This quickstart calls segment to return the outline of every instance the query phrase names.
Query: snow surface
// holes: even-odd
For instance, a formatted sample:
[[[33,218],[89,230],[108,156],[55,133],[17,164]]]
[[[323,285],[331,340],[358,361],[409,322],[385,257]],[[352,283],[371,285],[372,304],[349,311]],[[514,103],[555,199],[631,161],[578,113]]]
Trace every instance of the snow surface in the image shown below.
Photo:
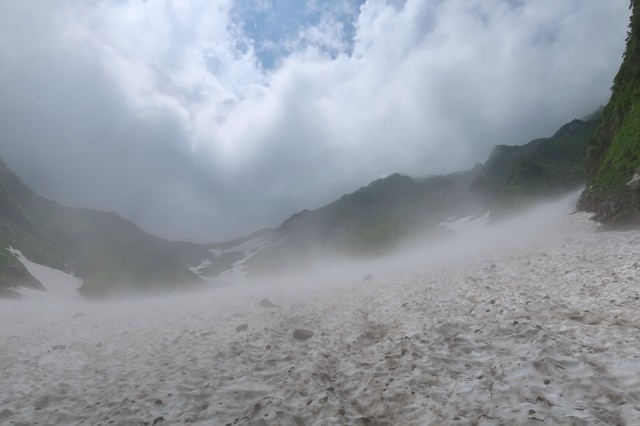
[[[458,219],[453,218],[443,222],[439,225],[454,232],[462,233],[469,231],[467,230],[481,228],[489,223],[490,217],[490,212],[487,212],[479,217],[472,215],[468,216]]]
[[[84,424],[249,424],[253,425],[348,424],[422,425],[427,424],[640,424],[640,231],[603,232],[585,214],[569,214],[572,200],[566,200],[504,225],[490,225],[442,246],[421,248],[391,260],[324,269],[289,280],[225,287],[212,291],[175,297],[114,303],[0,301],[0,424]],[[308,340],[294,340],[292,331],[300,327],[315,333]],[[258,303],[266,297],[278,307],[266,309]],[[370,283],[361,279],[365,273],[374,276]]]
[[[232,280],[237,280],[241,281],[246,278],[245,263],[259,251],[269,247],[276,246],[282,243],[286,237],[276,238],[272,237],[258,237],[250,239],[234,246],[223,249],[209,249],[208,251],[216,257],[226,253],[237,252],[242,252],[243,256],[241,259],[233,263],[232,267],[222,272],[215,277],[211,277],[202,273],[205,268],[213,263],[213,259],[205,260],[195,267],[190,267],[191,271],[210,284],[217,286],[224,285]]]
[[[69,300],[80,300],[81,298],[78,292],[83,283],[81,279],[62,271],[29,261],[20,251],[9,247],[8,250],[17,257],[33,277],[37,279],[48,290],[44,292],[23,287],[19,287],[13,290],[23,296],[32,299],[48,299],[55,298]]]

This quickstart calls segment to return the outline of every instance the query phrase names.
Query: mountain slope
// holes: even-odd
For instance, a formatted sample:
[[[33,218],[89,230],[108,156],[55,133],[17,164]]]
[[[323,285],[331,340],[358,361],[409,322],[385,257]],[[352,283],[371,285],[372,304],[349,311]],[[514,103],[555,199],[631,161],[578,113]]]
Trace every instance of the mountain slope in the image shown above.
[[[614,80],[611,99],[604,109],[602,121],[589,147],[586,164],[588,181],[587,189],[583,193],[578,203],[578,209],[596,212],[596,219],[608,225],[640,225],[640,186],[627,185],[640,171],[640,0],[631,0],[632,12],[626,47],[622,64]]]
[[[294,269],[320,256],[332,255],[361,257],[381,254],[391,249],[401,240],[426,234],[439,235],[446,231],[437,225],[455,211],[460,214],[471,215],[482,211],[481,203],[473,197],[469,197],[468,187],[480,170],[476,167],[469,171],[425,178],[414,178],[396,174],[374,181],[352,193],[343,196],[338,200],[313,211],[305,210],[292,216],[273,232],[267,245],[258,251],[244,262],[245,270],[251,275],[256,275]]]
[[[13,290],[18,287],[24,287],[39,290],[45,290],[43,285],[36,278],[32,276],[22,264],[9,250],[2,248],[0,251],[0,298],[16,298],[20,295]]]
[[[5,247],[10,246],[21,251],[29,259],[35,262],[73,273],[85,281],[80,291],[84,296],[93,297],[132,292],[147,292],[163,289],[188,287],[204,283],[201,279],[190,271],[180,253],[185,251],[187,246],[191,250],[190,257],[198,250],[203,258],[207,253],[204,246],[175,243],[156,238],[116,214],[85,209],[67,208],[40,196],[24,185],[20,180],[5,164],[0,161],[0,243]],[[0,287],[7,288],[26,283],[9,276],[0,276]],[[6,260],[2,268],[3,272],[10,271],[14,261],[5,256]]]
[[[503,184],[498,202],[498,209],[518,207],[529,204],[534,201],[559,195],[577,189],[585,183],[586,177],[584,165],[588,141],[591,139],[598,124],[599,114],[585,120],[575,120],[565,125],[551,137],[539,140],[534,150],[530,153],[517,161],[510,170]]]
[[[436,217],[446,214],[453,208],[461,210],[466,208],[470,212],[474,211],[474,204],[463,195],[478,172],[478,167],[468,171],[448,175],[423,178],[416,178],[395,174],[375,181],[353,193],[343,196],[338,200],[314,211],[305,210],[286,220],[278,229],[280,233],[299,241],[310,240],[316,242],[339,238],[345,246],[350,244],[349,239],[354,237],[354,233],[362,235],[376,227],[395,227],[399,233],[416,224],[433,225]]]
[[[369,256],[382,253],[394,247],[398,242],[411,238],[421,239],[438,237],[446,232],[439,224],[452,217],[462,217],[481,214],[489,210],[501,214],[537,201],[561,195],[576,189],[585,182],[584,161],[587,145],[598,123],[599,113],[581,120],[575,120],[562,126],[553,136],[534,140],[521,146],[497,145],[484,165],[479,164],[469,171],[424,178],[414,178],[397,174],[377,180],[334,202],[313,211],[305,210],[289,218],[251,253],[244,251],[245,259],[237,264],[242,264],[250,276],[282,270],[294,269],[320,255],[357,256]],[[227,248],[238,253],[238,248],[229,243]]]
[[[27,187],[0,161],[0,286],[8,296],[9,288],[17,286],[42,287],[4,247],[17,248],[31,261],[73,273],[84,280],[81,292],[84,296],[95,297],[128,292],[145,292],[202,284],[203,280],[217,277],[229,270],[242,270],[245,274],[254,275],[293,269],[312,261],[321,255],[368,257],[382,254],[406,239],[436,238],[449,232],[438,224],[449,219],[482,214],[488,210],[505,210],[574,189],[584,178],[582,167],[587,143],[596,127],[596,120],[573,120],[549,138],[537,139],[521,146],[496,146],[485,164],[478,164],[470,170],[446,175],[417,178],[395,174],[375,181],[319,209],[294,214],[277,228],[258,231],[249,236],[226,242],[204,245],[185,242],[169,242],[150,235],[113,213],[63,207],[38,195]]]

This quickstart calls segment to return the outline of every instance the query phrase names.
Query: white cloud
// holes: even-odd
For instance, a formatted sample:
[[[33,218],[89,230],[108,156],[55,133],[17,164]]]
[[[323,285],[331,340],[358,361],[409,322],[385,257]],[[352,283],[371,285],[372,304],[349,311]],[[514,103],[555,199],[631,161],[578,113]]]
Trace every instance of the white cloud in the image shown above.
[[[342,17],[355,7],[353,1],[336,1],[315,25],[300,28],[277,67],[264,70],[254,50],[253,42],[233,18],[232,1],[173,1],[169,0],[76,2],[36,2],[4,3],[0,9],[0,88],[7,95],[0,102],[1,124],[14,139],[1,144],[2,153],[36,189],[65,201],[118,210],[160,234],[193,238],[207,225],[206,237],[227,237],[265,225],[274,225],[299,208],[317,206],[391,171],[419,174],[454,171],[482,161],[494,143],[520,143],[552,133],[561,123],[585,114],[607,100],[611,80],[619,66],[629,11],[627,3],[604,0],[519,1],[505,0],[367,0],[356,19],[354,40],[349,40]],[[162,205],[162,212],[146,212],[134,203],[144,191],[146,204]],[[178,188],[180,203],[162,202],[163,188]],[[76,183],[87,168],[104,177],[98,182]],[[87,164],[81,167],[68,159],[74,152]],[[109,175],[129,155],[117,179]],[[110,179],[126,187],[109,190]],[[100,202],[90,191],[103,191]],[[61,176],[56,183],[42,176]],[[43,113],[56,118],[39,120]],[[38,129],[26,128],[36,121]]]

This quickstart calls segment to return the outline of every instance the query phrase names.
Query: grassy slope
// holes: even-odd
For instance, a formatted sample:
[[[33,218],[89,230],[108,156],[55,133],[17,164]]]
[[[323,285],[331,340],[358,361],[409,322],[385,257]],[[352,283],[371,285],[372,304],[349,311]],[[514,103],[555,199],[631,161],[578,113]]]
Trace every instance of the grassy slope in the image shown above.
[[[101,296],[111,292],[130,291],[149,291],[155,289],[197,284],[199,279],[189,271],[171,243],[148,234],[130,222],[123,219],[115,214],[81,209],[60,208],[54,210],[54,214],[46,217],[48,229],[44,237],[74,261],[77,275],[86,281],[80,292],[89,296]]]
[[[447,175],[416,179],[396,174],[375,181],[353,193],[345,195],[335,202],[314,211],[305,211],[293,216],[280,227],[279,231],[293,240],[299,241],[312,240],[330,240],[346,251],[376,250],[380,246],[414,230],[416,225],[428,226],[434,225],[446,217],[453,208],[463,210],[468,200],[468,186],[477,173],[477,168],[470,171]]]
[[[640,0],[634,0],[630,3],[633,9],[623,62],[614,80],[610,102],[605,107],[601,123],[588,149],[587,162],[588,188],[582,196],[579,205],[581,209],[596,212],[599,219],[605,223],[623,225],[633,223],[640,223],[640,202],[637,192],[629,190],[625,185],[640,166]]]
[[[505,184],[517,163],[534,152],[537,147],[545,140],[543,139],[537,139],[520,146],[498,145],[494,147],[488,159],[483,166],[481,172],[472,184],[472,190],[481,194],[486,199],[489,204],[493,204],[499,197]]]
[[[9,245],[21,250],[30,260],[74,273],[85,281],[80,293],[89,296],[101,296],[125,292],[141,292],[188,285],[196,285],[203,282],[189,270],[181,258],[181,253],[198,250],[198,246],[186,243],[172,243],[152,236],[113,213],[63,207],[38,195],[25,186],[4,164],[0,162],[0,198],[2,209],[0,213],[0,241],[5,248]],[[206,248],[199,246],[204,253]]]
[[[586,147],[597,125],[596,119],[576,120],[564,125],[553,137],[535,140],[521,146],[496,146],[486,163],[466,172],[416,179],[397,174],[378,180],[319,209],[312,211],[305,210],[292,216],[275,231],[278,235],[286,237],[284,244],[270,247],[256,253],[246,264],[248,272],[252,275],[293,268],[319,253],[318,245],[328,247],[340,253],[361,256],[377,255],[391,249],[398,241],[413,235],[418,226],[423,229],[422,237],[439,236],[437,224],[450,216],[459,217],[492,209],[506,209],[572,190],[584,183],[584,160]]]
[[[597,120],[574,120],[561,128],[553,137],[541,140],[534,150],[530,154],[516,162],[509,172],[502,188],[499,203],[500,208],[518,207],[529,204],[537,200],[559,195],[578,188],[585,183],[586,175],[584,167],[587,145],[591,139],[597,126]]]
[[[437,224],[448,217],[453,210],[472,214],[478,212],[477,205],[467,190],[480,169],[475,168],[470,171],[441,176],[416,179],[398,174],[379,179],[336,201],[316,210],[297,213],[284,222],[276,231],[278,235],[286,238],[282,244],[265,248],[254,255],[246,264],[247,271],[252,275],[268,273],[284,269],[291,270],[300,264],[312,259],[319,253],[329,253],[354,256],[368,256],[381,254],[392,248],[398,241],[413,235],[416,231],[436,233]]]

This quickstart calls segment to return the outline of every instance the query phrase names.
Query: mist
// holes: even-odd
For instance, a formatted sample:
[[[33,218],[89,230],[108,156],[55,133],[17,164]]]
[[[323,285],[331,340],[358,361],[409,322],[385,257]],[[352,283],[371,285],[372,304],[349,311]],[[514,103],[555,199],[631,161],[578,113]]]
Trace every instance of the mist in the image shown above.
[[[377,281],[402,280],[414,273],[436,267],[500,256],[512,250],[523,250],[559,237],[567,216],[575,213],[575,204],[580,190],[551,201],[538,203],[527,209],[500,220],[488,220],[489,213],[454,219],[440,224],[448,233],[432,238],[418,227],[411,232],[417,236],[400,242],[390,251],[382,255],[352,256],[340,251],[316,250],[308,257],[312,259],[288,269],[279,269],[275,273],[250,278],[233,271],[213,279],[204,287],[178,287],[164,294],[162,290],[155,294],[147,292],[116,294],[104,300],[98,299],[88,302],[76,292],[83,282],[72,275],[21,258],[35,277],[48,284],[49,292],[42,292],[25,289],[26,297],[18,303],[6,302],[6,307],[15,306],[15,312],[22,312],[25,317],[46,315],[49,309],[64,314],[99,310],[105,305],[105,312],[111,312],[119,306],[136,311],[167,309],[187,312],[190,305],[219,303],[223,306],[234,299],[266,297],[272,292],[292,293],[304,298],[307,292],[334,290],[369,284],[368,280],[363,284],[363,277],[369,275]],[[598,226],[595,222],[588,232]]]
[[[0,242],[0,424],[177,424],[269,426],[331,424],[640,424],[639,229],[609,230],[575,207],[585,177],[584,156],[597,130],[613,79],[623,53],[630,12],[626,1],[447,0],[219,1],[132,0],[96,1],[0,2]]]
[[[0,301],[0,343],[5,381],[0,394],[0,421],[42,418],[54,423],[78,423],[116,421],[224,423],[264,424],[381,421],[417,424],[464,419],[475,422],[484,415],[497,422],[535,417],[557,422],[568,417],[637,419],[637,410],[615,409],[601,397],[627,399],[640,384],[629,372],[640,369],[634,357],[637,332],[635,324],[637,291],[631,284],[639,278],[632,251],[640,238],[637,231],[602,233],[586,214],[573,211],[577,193],[499,222],[486,223],[486,215],[448,222],[458,233],[436,242],[406,246],[389,255],[366,261],[320,261],[305,271],[266,279],[221,278],[207,290],[98,302],[87,301],[54,287],[47,293],[31,291],[20,301]],[[38,277],[63,278],[43,269]],[[566,338],[588,333],[588,342]],[[593,348],[616,345],[604,355]],[[605,307],[615,303],[615,318]],[[478,390],[493,385],[492,395]]]

